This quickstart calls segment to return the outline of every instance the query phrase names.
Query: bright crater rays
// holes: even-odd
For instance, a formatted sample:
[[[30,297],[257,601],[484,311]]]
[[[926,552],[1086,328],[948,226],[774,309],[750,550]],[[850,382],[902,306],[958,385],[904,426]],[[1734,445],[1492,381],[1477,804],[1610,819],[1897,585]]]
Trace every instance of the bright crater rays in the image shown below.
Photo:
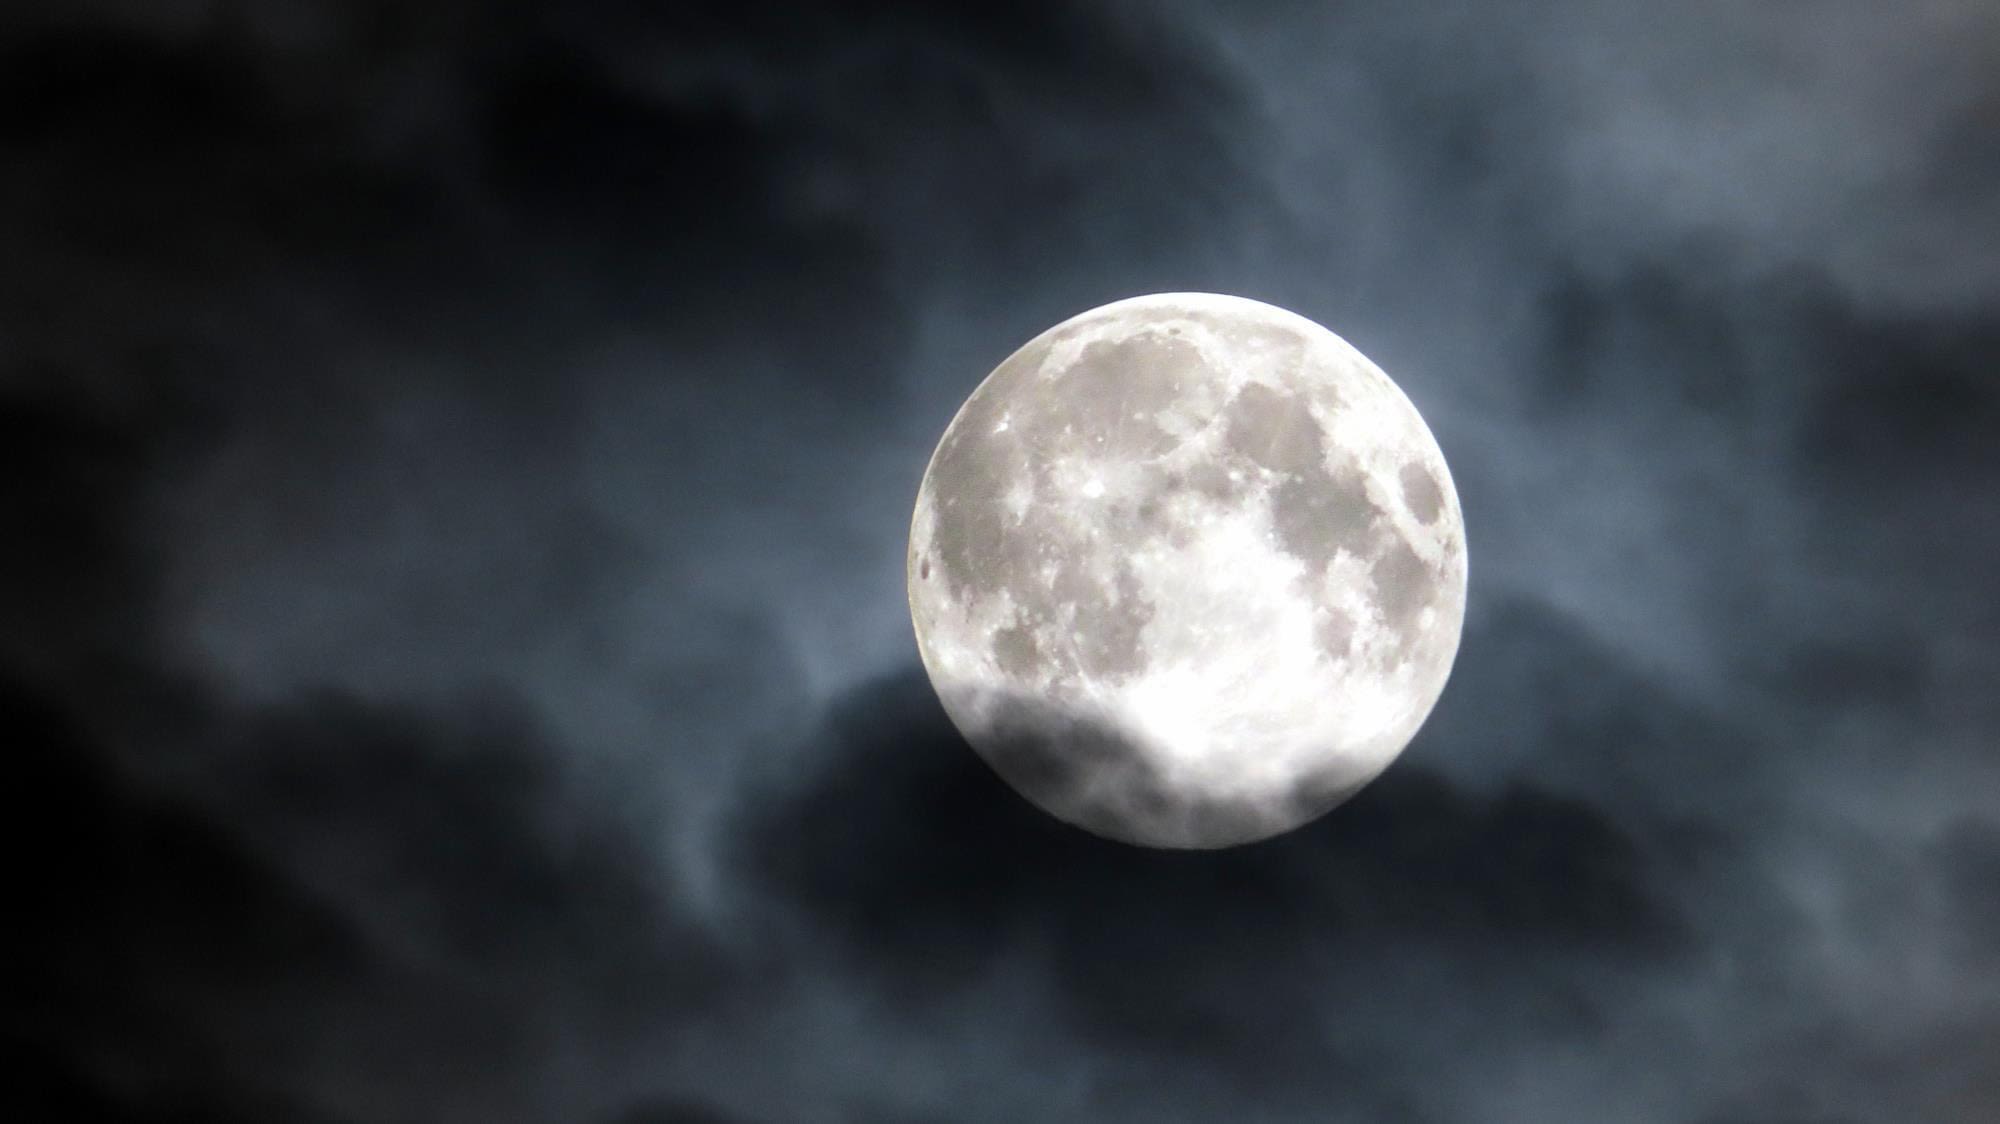
[[[1218,847],[1276,835],[1317,817],[1368,783],[1401,752],[1438,699],[1458,647],[1467,571],[1461,510],[1440,450],[1411,403],[1379,369],[1333,333],[1293,313],[1239,297],[1179,293],[1132,298],[1086,312],[1041,334],[1003,362],[972,394],[945,432],[919,488],[907,561],[910,605],[922,659],[949,717],[1005,781],[1047,812],[1104,836],[1156,847]]]

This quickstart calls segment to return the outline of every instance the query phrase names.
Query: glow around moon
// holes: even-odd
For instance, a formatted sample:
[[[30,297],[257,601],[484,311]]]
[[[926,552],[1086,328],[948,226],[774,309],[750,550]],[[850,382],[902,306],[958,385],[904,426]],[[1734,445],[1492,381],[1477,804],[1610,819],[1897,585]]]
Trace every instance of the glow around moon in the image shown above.
[[[982,757],[1022,795],[1054,815],[1104,836],[1150,846],[1218,848],[1296,828],[1337,805],[1389,766],[1422,724],[1443,688],[1459,643],[1467,565],[1460,506],[1440,450],[1412,404],[1374,364],[1326,328],[1269,304],[1223,295],[1178,293],[1136,297],[1088,311],[1048,330],[1007,358],[973,393],[946,430],[919,488],[908,554],[908,593],[921,657],[948,715]]]

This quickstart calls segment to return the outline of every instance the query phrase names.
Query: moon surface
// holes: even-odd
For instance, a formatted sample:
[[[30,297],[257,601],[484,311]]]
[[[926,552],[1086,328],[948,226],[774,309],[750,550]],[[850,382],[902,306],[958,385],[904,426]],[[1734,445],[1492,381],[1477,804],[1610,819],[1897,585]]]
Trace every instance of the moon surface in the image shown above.
[[[1225,295],[1171,292],[1116,301],[1066,320],[1021,346],[979,385],[948,426],[921,481],[907,556],[909,601],[921,658],[949,718],[1004,781],[1048,813],[1100,835],[1146,846],[1212,849],[1288,832],[1330,810],[1372,780],[1401,753],[1441,695],[1460,641],[1467,579],[1462,511],[1440,449],[1412,403],[1373,363],[1324,326],[1266,303]]]

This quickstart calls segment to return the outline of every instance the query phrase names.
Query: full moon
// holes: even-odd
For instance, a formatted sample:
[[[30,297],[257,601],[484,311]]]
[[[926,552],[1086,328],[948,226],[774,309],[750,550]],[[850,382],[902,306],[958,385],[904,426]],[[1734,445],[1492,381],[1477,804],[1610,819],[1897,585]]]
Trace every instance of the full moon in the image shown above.
[[[1213,294],[1167,293],[1116,301],[1061,322],[1016,350],[977,387],[947,427],[919,486],[907,557],[909,601],[921,659],[951,721],[1003,780],[1044,811],[1101,836],[1153,847],[1216,849],[1292,830],[1337,806],[1384,770],[1405,748],[1441,694],[1458,647],[1465,604],[1466,558],[1461,508],[1440,449],[1412,403],[1383,372],[1339,336],[1306,318],[1259,301]]]

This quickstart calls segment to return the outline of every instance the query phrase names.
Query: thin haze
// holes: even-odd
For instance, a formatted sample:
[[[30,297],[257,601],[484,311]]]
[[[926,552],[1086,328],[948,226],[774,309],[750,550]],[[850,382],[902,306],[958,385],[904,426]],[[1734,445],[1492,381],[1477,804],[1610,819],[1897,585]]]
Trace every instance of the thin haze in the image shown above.
[[[1986,1121],[2000,1116],[2000,600],[2000,393],[1990,374],[2000,328],[2000,8],[1967,0],[1653,4],[1018,3],[984,15],[891,0],[812,5],[98,1],[0,9],[0,687],[17,762],[6,814],[16,951],[0,1011],[26,1119],[643,1123],[934,1121]],[[911,500],[936,437],[976,382],[1017,344],[1078,310],[1138,292],[1240,292],[1336,329],[1399,380],[1445,448],[1467,515],[1472,605],[1454,678],[1419,740],[1376,786],[1302,832],[1235,852],[1161,855],[1098,841],[1037,814],[989,774],[947,724],[917,666],[901,580]]]

